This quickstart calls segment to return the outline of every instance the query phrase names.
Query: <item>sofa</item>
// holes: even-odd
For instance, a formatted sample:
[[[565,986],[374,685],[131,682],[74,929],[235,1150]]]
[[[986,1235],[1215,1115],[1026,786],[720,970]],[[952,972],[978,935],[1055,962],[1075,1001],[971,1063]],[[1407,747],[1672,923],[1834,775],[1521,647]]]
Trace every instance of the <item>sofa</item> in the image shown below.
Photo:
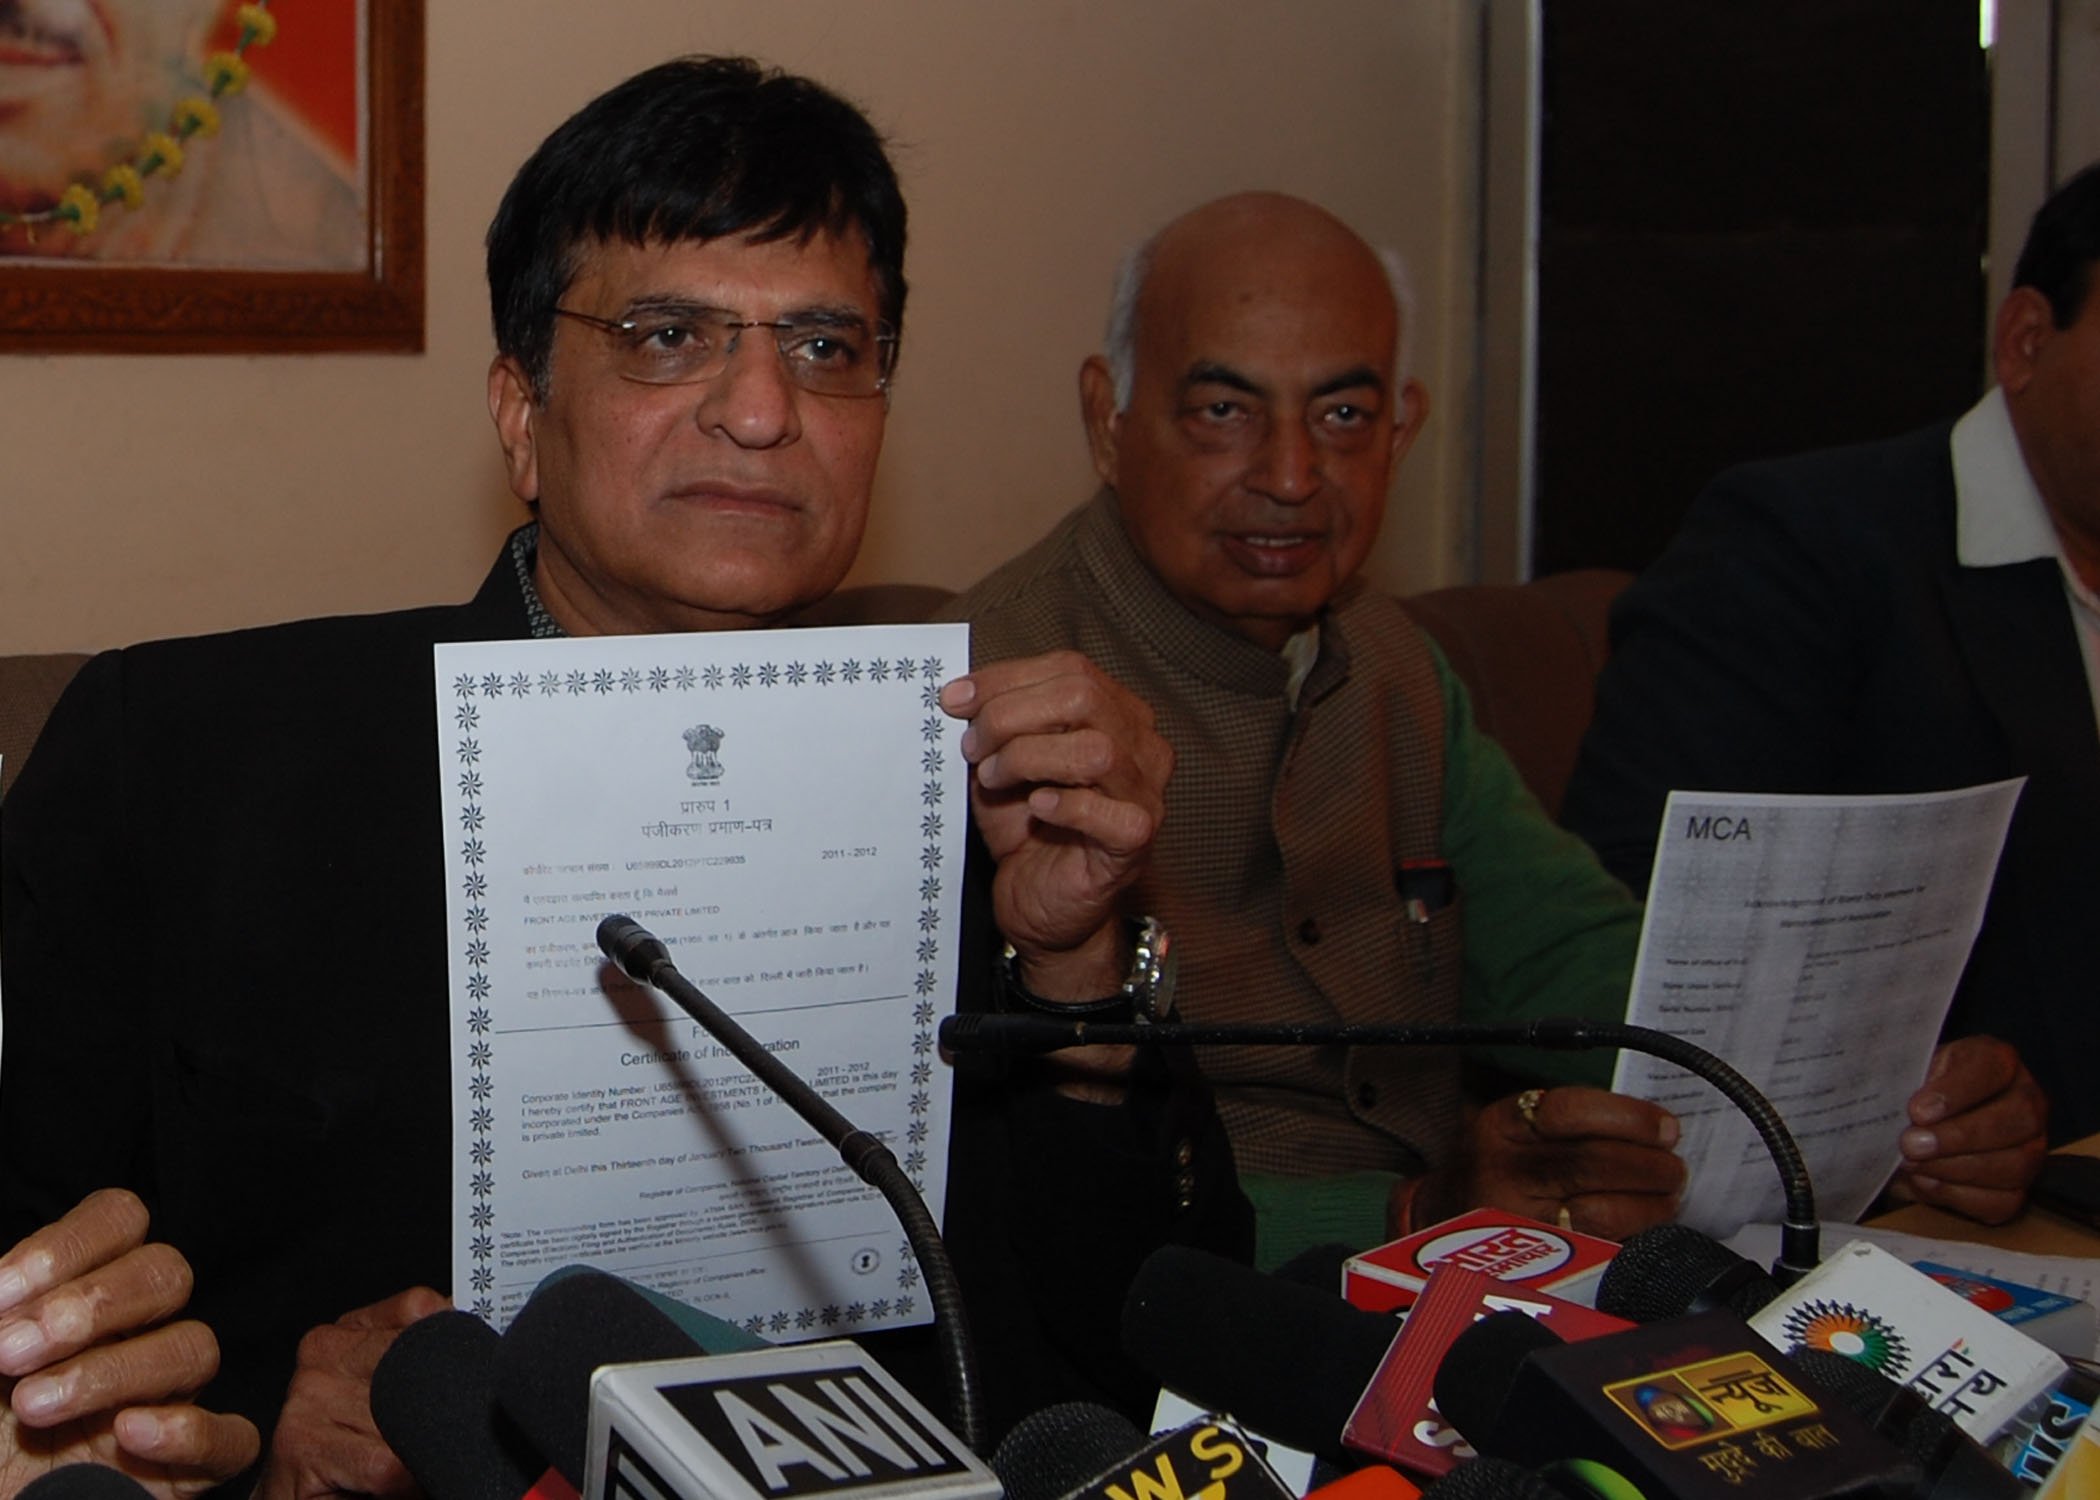
[[[1607,620],[1610,605],[1632,580],[1631,573],[1593,568],[1556,574],[1524,584],[1458,586],[1406,597],[1400,603],[1438,645],[1468,690],[1479,726],[1503,746],[1548,815],[1557,820],[1581,741],[1593,717],[1595,684],[1609,651]]]

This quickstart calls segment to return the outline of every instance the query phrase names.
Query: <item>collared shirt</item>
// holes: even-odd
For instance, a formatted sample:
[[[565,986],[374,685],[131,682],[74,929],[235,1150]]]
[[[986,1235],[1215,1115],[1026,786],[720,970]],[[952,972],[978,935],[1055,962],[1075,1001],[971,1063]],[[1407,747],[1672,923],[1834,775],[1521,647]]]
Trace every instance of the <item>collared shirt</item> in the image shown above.
[[[1292,635],[1283,645],[1281,653],[1289,668],[1289,676],[1286,683],[1286,699],[1293,713],[1297,710],[1301,690],[1318,659],[1320,644],[1320,628],[1317,622]]]
[[[2052,557],[2057,561],[2075,623],[2097,726],[2100,722],[2100,600],[2065,559],[2057,529],[2021,452],[2002,391],[1995,387],[1954,427],[1950,444],[1956,490],[1957,558],[1963,567],[1996,567]]]
[[[568,635],[546,608],[534,582],[538,529],[537,522],[531,522],[515,530],[509,539],[508,552],[517,576],[526,610],[532,639],[564,639]]]

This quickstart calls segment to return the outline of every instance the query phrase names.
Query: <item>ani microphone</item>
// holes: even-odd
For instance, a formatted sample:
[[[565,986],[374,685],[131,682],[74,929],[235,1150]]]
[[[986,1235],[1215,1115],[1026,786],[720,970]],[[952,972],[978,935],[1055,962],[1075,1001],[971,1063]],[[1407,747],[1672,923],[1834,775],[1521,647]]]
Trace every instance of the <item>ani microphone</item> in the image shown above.
[[[577,1492],[571,1480],[547,1464],[501,1411],[496,1396],[496,1359],[502,1340],[495,1330],[469,1312],[442,1312],[410,1324],[391,1344],[373,1372],[370,1400],[378,1430],[431,1500],[574,1500]]]

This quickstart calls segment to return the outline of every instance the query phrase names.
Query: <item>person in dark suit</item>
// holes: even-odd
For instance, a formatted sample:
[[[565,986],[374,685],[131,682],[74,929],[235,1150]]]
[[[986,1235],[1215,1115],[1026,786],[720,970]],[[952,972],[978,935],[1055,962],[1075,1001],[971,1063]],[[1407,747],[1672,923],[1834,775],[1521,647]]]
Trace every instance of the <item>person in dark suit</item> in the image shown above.
[[[2100,1019],[2085,938],[2095,886],[2087,874],[2100,832],[2100,740],[2095,720],[2100,536],[2100,165],[2070,179],[2038,212],[1994,328],[1995,387],[1962,419],[1882,442],[1731,470],[1702,493],[1669,550],[1614,606],[1611,656],[1562,815],[1636,891],[1647,887],[1664,800],[1671,789],[1832,794],[1927,792],[2026,776],[1980,934],[1954,999],[1945,1034],[1974,1040],[1957,1055],[1943,1048],[1902,1137],[1908,1183],[1922,1198],[1990,1220],[2015,1211],[2045,1145],[2100,1130],[2100,1103],[2088,1067],[2100,1050]],[[1961,1093],[1993,1102],[1962,1121],[1948,1118]]]
[[[905,207],[879,137],[854,107],[813,83],[735,59],[684,59],[649,70],[600,96],[552,134],[511,183],[488,237],[497,347],[487,390],[511,488],[533,511],[469,604],[151,644],[97,657],[61,702],[0,813],[7,1045],[0,1059],[0,1217],[29,1220],[81,1185],[132,1185],[199,1271],[198,1308],[226,1346],[226,1403],[272,1428],[259,1496],[398,1492],[409,1479],[374,1431],[365,1393],[375,1362],[403,1325],[444,1305],[450,1214],[448,979],[431,646],[436,641],[747,628],[779,623],[830,595],[855,557],[867,511],[903,308]],[[948,1239],[982,1343],[993,1420],[1075,1395],[1131,1401],[1140,1386],[1112,1338],[1123,1289],[1146,1250],[1168,1238],[1244,1253],[1252,1226],[1222,1134],[1197,1093],[1115,1049],[1093,1048],[1008,1078],[957,1084]],[[960,1004],[1113,1002],[1143,984],[1123,896],[1153,840],[1171,757],[1141,702],[1070,653],[982,668],[942,688],[970,765],[975,858],[966,876]]]

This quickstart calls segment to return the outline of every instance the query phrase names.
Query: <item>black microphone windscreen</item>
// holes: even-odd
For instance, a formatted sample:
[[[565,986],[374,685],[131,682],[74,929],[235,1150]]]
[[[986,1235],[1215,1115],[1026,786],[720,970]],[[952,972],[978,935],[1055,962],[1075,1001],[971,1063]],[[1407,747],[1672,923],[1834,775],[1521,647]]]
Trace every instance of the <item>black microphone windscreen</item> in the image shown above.
[[[371,1380],[370,1405],[379,1431],[431,1500],[520,1500],[547,1467],[498,1408],[494,1366],[501,1339],[492,1328],[469,1312],[452,1310],[421,1319],[402,1331],[379,1361]]]
[[[1529,1353],[1563,1343],[1556,1334],[1522,1312],[1495,1313],[1473,1324],[1455,1339],[1439,1365],[1433,1380],[1434,1398],[1442,1416],[1477,1445],[1496,1429],[1522,1361]]]
[[[1864,1419],[1881,1436],[1896,1446],[1926,1477],[1919,1493],[1928,1500],[2015,1500],[2029,1490],[1961,1429],[1948,1413],[1934,1409],[1917,1391],[1896,1384],[1865,1364],[1828,1349],[1797,1347],[1789,1353],[1796,1366],[1820,1393],[1836,1399]]]
[[[1460,1464],[1422,1493],[1422,1500],[1565,1500],[1564,1492],[1533,1471],[1515,1463],[1491,1457],[1482,1456]]]
[[[1790,1350],[1790,1356],[1802,1374],[1810,1379],[1822,1393],[1837,1398],[1887,1436],[1907,1425],[1914,1411],[1932,1411],[1920,1395],[1887,1379],[1871,1368],[1833,1350],[1802,1346]],[[1935,1413],[1952,1426],[1951,1418]]]
[[[1123,1414],[1092,1402],[1070,1402],[1039,1410],[1017,1423],[999,1444],[988,1462],[1006,1491],[1007,1500],[1057,1500],[1124,1462],[1146,1445],[1146,1435]]]
[[[17,1499],[40,1500],[151,1500],[151,1492],[130,1476],[112,1467],[90,1462],[64,1464],[46,1472],[17,1492]]]
[[[496,1391],[502,1408],[551,1466],[580,1488],[587,1454],[591,1376],[602,1365],[690,1357],[705,1353],[701,1346],[641,1295],[615,1277],[598,1272],[579,1272],[542,1287],[524,1304],[503,1337],[496,1358]]]
[[[1313,1246],[1300,1252],[1274,1269],[1270,1274],[1278,1279],[1340,1295],[1344,1266],[1356,1253],[1349,1244],[1331,1243]]]
[[[1122,1313],[1122,1343],[1129,1356],[1162,1384],[1210,1410],[1230,1411],[1245,1427],[1275,1441],[1338,1460],[1345,1458],[1340,1433],[1399,1330],[1395,1319],[1353,1307],[1333,1292],[1287,1283],[1230,1261],[1181,1246],[1166,1246],[1149,1256],[1133,1280]]]
[[[1626,1240],[1608,1265],[1599,1284],[1595,1304],[1599,1310],[1638,1323],[1661,1322],[1691,1312],[1720,1308],[1746,1319],[1775,1298],[1781,1289],[1763,1269],[1705,1234],[1679,1223],[1664,1223],[1639,1232]]]

